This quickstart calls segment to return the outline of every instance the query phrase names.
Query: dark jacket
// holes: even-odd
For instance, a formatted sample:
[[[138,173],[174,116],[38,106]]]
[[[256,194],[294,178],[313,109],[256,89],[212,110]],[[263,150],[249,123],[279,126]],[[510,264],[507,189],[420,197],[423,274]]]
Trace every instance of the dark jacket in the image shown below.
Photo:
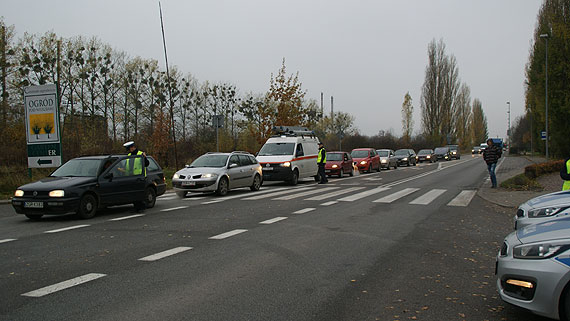
[[[563,180],[568,181],[570,181],[570,174],[568,174],[568,172],[567,163],[570,158],[566,158],[564,162],[560,172],[560,176]]]
[[[486,163],[489,164],[497,163],[498,159],[502,156],[502,151],[498,146],[494,145],[493,145],[486,148],[485,149],[483,153],[483,157]]]

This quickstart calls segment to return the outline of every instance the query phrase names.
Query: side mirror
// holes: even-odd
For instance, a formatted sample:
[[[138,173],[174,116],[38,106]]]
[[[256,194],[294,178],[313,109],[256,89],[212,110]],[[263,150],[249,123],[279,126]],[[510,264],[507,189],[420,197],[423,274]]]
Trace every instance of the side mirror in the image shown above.
[[[238,164],[234,163],[231,163],[229,166],[229,168],[233,168],[238,167]]]
[[[296,157],[304,156],[303,155],[303,153],[299,151],[297,151],[296,154],[295,158]]]
[[[184,164],[186,165],[183,167],[188,168],[191,166],[189,164]]]

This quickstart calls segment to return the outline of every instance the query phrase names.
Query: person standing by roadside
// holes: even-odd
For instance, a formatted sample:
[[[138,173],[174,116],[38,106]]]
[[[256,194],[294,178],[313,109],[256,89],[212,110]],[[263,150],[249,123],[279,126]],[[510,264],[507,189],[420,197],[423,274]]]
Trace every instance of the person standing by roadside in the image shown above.
[[[561,177],[564,181],[562,189],[563,191],[570,190],[570,158],[566,158],[564,162],[560,172]]]
[[[483,154],[483,158],[487,165],[491,180],[492,188],[497,188],[497,181],[495,171],[497,164],[499,158],[501,157],[502,153],[501,149],[493,143],[493,140],[489,138],[487,141],[488,147],[484,150]]]
[[[318,166],[318,173],[320,177],[320,181],[319,184],[324,184],[328,182],[325,171],[326,159],[326,151],[322,142],[318,142],[318,147],[319,147],[317,160]]]

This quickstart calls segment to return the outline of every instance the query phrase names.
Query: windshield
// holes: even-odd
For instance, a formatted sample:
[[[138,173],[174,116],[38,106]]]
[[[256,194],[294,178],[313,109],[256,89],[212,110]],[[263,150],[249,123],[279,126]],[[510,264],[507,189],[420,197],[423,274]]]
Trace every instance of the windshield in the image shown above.
[[[263,156],[284,155],[293,155],[294,150],[295,146],[295,143],[269,143],[264,145],[261,149],[258,154],[258,156]]]
[[[444,154],[448,152],[448,148],[444,147],[439,147],[435,149],[435,153],[438,154]]]
[[[364,158],[369,157],[369,151],[367,150],[354,150],[351,152],[351,156],[354,158]]]
[[[51,176],[56,177],[96,177],[98,172],[99,167],[101,164],[101,159],[72,159],[64,164],[52,173]]]
[[[220,154],[207,154],[201,156],[191,163],[192,164],[188,167],[194,168],[195,167],[222,167],[226,166],[227,160],[229,156],[228,155]]]
[[[342,161],[343,159],[343,154],[339,153],[327,153],[326,155],[327,161]]]
[[[450,145],[452,146],[447,146],[451,149],[449,150],[458,150],[458,146]]]
[[[378,151],[379,156],[382,157],[388,157],[389,155],[389,151],[385,151],[382,150]]]
[[[420,150],[418,153],[418,155],[426,155],[431,154],[431,150],[425,149],[424,150]]]
[[[400,149],[396,151],[395,150],[395,155],[401,156],[404,155],[409,155],[409,151],[405,149]]]

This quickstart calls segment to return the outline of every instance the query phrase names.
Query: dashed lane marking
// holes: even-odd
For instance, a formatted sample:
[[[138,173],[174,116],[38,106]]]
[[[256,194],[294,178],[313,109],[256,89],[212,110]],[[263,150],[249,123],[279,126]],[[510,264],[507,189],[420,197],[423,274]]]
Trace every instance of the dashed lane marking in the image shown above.
[[[204,205],[217,203],[232,199],[240,198],[251,197],[251,193],[244,193],[246,194],[241,194],[228,196],[218,197],[220,198],[214,200],[200,203]],[[257,196],[265,194],[279,191],[289,189],[290,191],[290,188],[284,187],[279,187],[277,188],[269,189],[252,192]]]
[[[293,214],[302,214],[310,212],[315,210],[317,208],[307,208],[303,209],[293,212]]]
[[[434,200],[441,195],[447,191],[444,189],[433,189],[428,192],[410,202],[409,204],[421,205],[425,205],[429,204]]]
[[[110,219],[109,221],[118,221],[125,220],[138,217],[145,216],[145,214],[135,214],[137,215],[133,215],[122,217]]]
[[[32,291],[22,294],[22,296],[33,297],[40,297],[69,288],[75,286],[106,276],[106,274],[92,273],[81,276],[65,281],[49,286]]]
[[[476,193],[476,190],[464,190],[459,194],[451,201],[446,205],[451,206],[459,206],[464,207],[468,206],[472,199]]]
[[[178,206],[178,207],[163,209],[159,211],[163,212],[166,212],[182,209],[188,208],[188,206]]]
[[[71,230],[86,227],[91,226],[89,225],[77,225],[75,226],[74,226],[58,229],[47,231],[43,232],[46,233],[56,233]]]
[[[214,236],[210,237],[209,239],[219,240],[234,236],[248,231],[245,229],[237,229],[232,231],[224,233]]]
[[[406,188],[404,189],[386,196],[381,198],[374,201],[372,202],[379,203],[391,203],[394,201],[406,196],[419,190],[419,188]]]
[[[148,256],[139,259],[137,260],[150,262],[152,261],[156,261],[163,258],[187,251],[192,249],[192,247],[177,247],[172,249],[161,252]]]
[[[18,239],[2,239],[4,240],[0,240],[0,243],[5,243],[13,241],[15,241]]]
[[[259,224],[273,224],[273,223],[287,219],[289,217],[275,217],[275,218],[260,222]]]
[[[327,202],[320,204],[322,206],[328,206],[333,205],[338,203],[338,201],[331,201]]]

